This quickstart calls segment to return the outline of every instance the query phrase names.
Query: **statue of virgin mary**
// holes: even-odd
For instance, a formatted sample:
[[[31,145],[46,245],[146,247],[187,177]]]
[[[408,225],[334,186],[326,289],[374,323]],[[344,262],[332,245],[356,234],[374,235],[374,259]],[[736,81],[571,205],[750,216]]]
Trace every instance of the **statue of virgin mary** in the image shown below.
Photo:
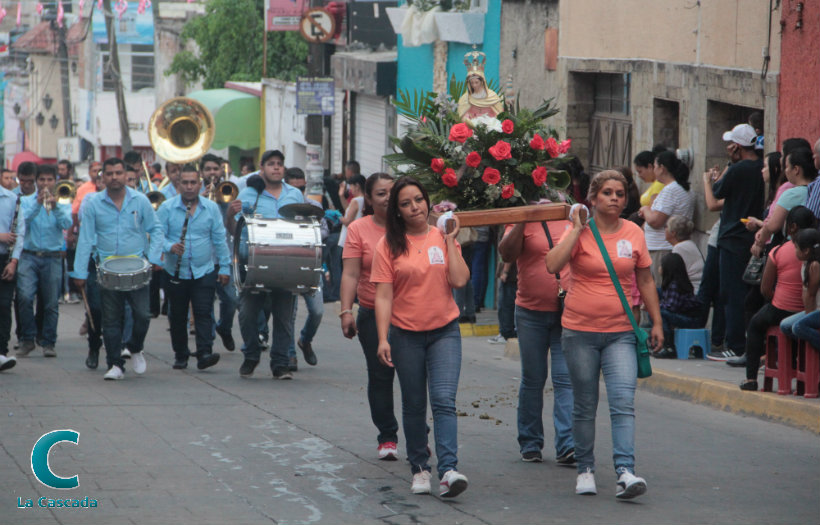
[[[483,115],[495,117],[504,110],[503,98],[492,90],[488,88],[484,74],[484,67],[486,60],[486,55],[479,51],[473,50],[465,55],[464,62],[468,69],[467,78],[467,90],[460,98],[458,102],[458,114],[463,122]]]

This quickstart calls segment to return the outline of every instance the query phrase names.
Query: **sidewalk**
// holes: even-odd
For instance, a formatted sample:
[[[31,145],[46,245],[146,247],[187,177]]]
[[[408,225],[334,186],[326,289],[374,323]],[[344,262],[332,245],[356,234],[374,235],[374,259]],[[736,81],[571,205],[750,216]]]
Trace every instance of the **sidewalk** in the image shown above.
[[[820,434],[820,399],[810,399],[793,395],[779,395],[775,392],[743,392],[738,386],[745,376],[745,369],[728,367],[725,363],[699,359],[681,360],[652,358],[653,375],[649,378],[639,380],[639,388],[658,394],[691,402],[732,413],[767,419]],[[484,310],[477,315],[476,325],[461,324],[462,337],[470,337],[484,341],[498,333],[497,314],[495,310]],[[517,340],[509,340],[505,348],[498,344],[499,353],[515,360],[519,359]],[[759,373],[758,383],[763,386],[763,369]]]

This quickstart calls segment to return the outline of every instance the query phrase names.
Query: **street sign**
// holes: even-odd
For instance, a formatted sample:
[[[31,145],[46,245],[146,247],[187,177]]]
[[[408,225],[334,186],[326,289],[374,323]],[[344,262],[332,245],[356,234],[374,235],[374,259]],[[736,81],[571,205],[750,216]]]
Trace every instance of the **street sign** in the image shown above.
[[[328,116],[334,114],[334,80],[330,77],[299,77],[297,80],[297,115],[317,115]]]
[[[323,8],[312,8],[305,13],[302,18],[300,24],[300,31],[304,39],[311,43],[323,43],[327,42],[333,38],[336,28],[336,21],[332,14]]]

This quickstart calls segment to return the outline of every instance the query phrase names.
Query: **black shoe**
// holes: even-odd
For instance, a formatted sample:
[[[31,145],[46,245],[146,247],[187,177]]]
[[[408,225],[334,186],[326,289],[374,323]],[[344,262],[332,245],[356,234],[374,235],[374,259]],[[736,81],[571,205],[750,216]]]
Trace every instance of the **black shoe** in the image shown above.
[[[235,342],[230,331],[227,332],[217,331],[221,338],[223,345],[227,351],[235,351]]]
[[[543,460],[541,452],[536,450],[537,451],[527,451],[522,454],[522,461],[527,462],[542,462]]]
[[[726,362],[726,364],[731,367],[745,367],[747,363],[747,359],[745,354],[739,357],[730,358]]]
[[[661,359],[674,359],[678,357],[676,351],[670,348],[666,348],[654,353],[654,357]]]
[[[307,342],[303,342],[300,338],[297,342],[298,347],[302,350],[305,360],[309,365],[314,366],[317,364],[318,360],[316,355],[312,349],[311,343]]]
[[[172,366],[173,369],[178,370],[182,370],[187,368],[188,362],[188,358],[183,358],[185,359],[175,359],[174,363]]]
[[[296,357],[292,357],[290,358],[289,359],[289,364],[288,368],[291,372],[295,372],[298,371],[298,362]]]
[[[95,352],[89,351],[88,357],[85,361],[85,365],[90,369],[94,370],[98,368],[99,351]]]
[[[755,380],[746,380],[739,385],[740,389],[746,391],[758,391],[758,382]]]
[[[203,370],[215,365],[219,362],[220,358],[220,354],[216,353],[211,353],[199,358],[198,357],[197,368],[199,370]]]
[[[240,368],[239,373],[241,377],[250,377],[259,363],[259,361],[254,361],[245,359],[242,364]]]
[[[286,367],[277,367],[272,370],[274,380],[275,379],[288,380],[294,379],[293,378],[292,372]]]
[[[556,463],[563,466],[572,466],[576,464],[575,451],[574,449],[570,449],[562,454],[556,457]]]

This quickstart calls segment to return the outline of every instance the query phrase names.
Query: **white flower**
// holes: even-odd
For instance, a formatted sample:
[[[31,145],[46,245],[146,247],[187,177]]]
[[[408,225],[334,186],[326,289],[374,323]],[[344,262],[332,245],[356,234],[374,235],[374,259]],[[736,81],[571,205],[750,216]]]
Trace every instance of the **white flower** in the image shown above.
[[[485,115],[480,116],[469,120],[469,122],[472,127],[477,129],[480,126],[485,127],[489,131],[503,132],[501,122],[496,118],[491,116]]]

